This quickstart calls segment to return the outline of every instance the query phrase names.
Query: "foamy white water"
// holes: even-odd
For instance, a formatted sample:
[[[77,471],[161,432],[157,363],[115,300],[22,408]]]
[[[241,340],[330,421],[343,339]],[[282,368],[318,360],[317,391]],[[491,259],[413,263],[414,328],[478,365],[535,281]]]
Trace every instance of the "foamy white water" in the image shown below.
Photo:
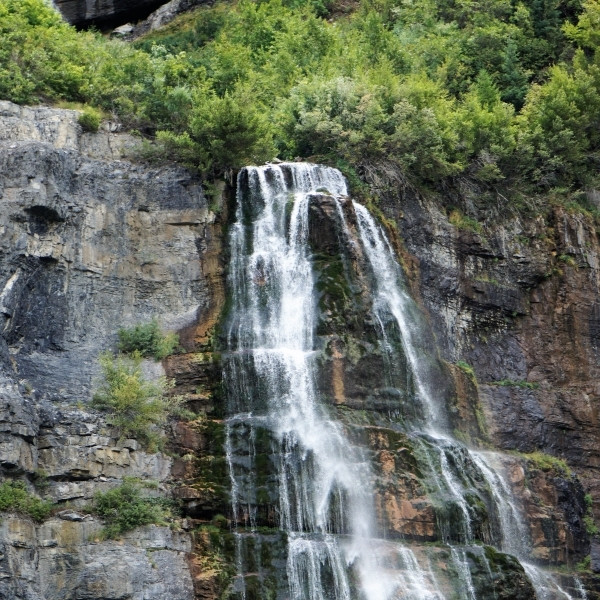
[[[224,362],[230,415],[227,421],[226,446],[231,482],[233,520],[255,530],[257,497],[255,438],[267,430],[272,441],[278,492],[278,521],[287,538],[287,576],[290,600],[445,600],[430,563],[403,544],[382,540],[376,526],[374,476],[366,450],[350,441],[342,424],[321,404],[317,387],[316,348],[317,302],[309,240],[309,208],[318,192],[336,198],[342,235],[352,244],[359,243],[371,275],[374,319],[379,325],[381,347],[388,353],[390,365],[396,360],[394,347],[399,341],[413,382],[414,403],[421,408],[410,432],[421,449],[432,483],[431,493],[441,502],[454,507],[458,523],[439,523],[458,580],[454,593],[463,600],[487,600],[477,595],[465,546],[477,539],[469,497],[478,485],[498,527],[485,532],[489,542],[523,560],[530,544],[517,507],[493,457],[472,451],[451,437],[445,405],[437,395],[420,345],[422,317],[406,290],[403,272],[382,229],[359,203],[352,204],[357,216],[358,242],[353,237],[339,197],[348,195],[344,179],[337,170],[310,164],[293,163],[244,168],[238,180],[238,203],[230,240],[231,261],[228,282],[232,303]],[[523,564],[540,600],[571,598],[549,575],[534,565]],[[237,589],[245,597],[241,551]],[[471,552],[487,565],[484,553],[476,546]]]
[[[263,415],[277,443],[280,523],[288,535],[287,566],[290,596],[294,600],[349,600],[354,597],[350,580],[358,578],[358,597],[368,600],[398,599],[427,600],[443,597],[429,588],[434,586],[433,574],[422,572],[410,550],[396,546],[410,574],[402,577],[380,565],[390,552],[377,541],[371,467],[363,449],[350,443],[341,425],[332,419],[318,401],[314,360],[316,313],[312,258],[307,245],[309,195],[321,190],[338,197],[347,193],[344,180],[339,171],[314,165],[295,164],[245,168],[239,188],[236,221],[231,231],[231,257],[229,281],[233,316],[228,333],[228,352],[226,376],[235,392],[234,404],[237,411],[228,420],[226,448],[230,467],[233,511],[237,519],[252,512],[253,493],[235,463],[232,439],[236,423]]]

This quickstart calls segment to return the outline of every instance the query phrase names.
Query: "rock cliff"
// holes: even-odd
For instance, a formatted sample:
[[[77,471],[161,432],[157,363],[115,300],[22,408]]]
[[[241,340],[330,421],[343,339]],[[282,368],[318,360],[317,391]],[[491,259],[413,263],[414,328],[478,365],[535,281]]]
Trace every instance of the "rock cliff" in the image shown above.
[[[587,532],[595,532],[590,516],[600,517],[598,455],[600,432],[598,424],[598,314],[600,242],[593,216],[558,205],[539,206],[528,214],[512,215],[510,210],[501,210],[492,216],[473,201],[473,192],[428,200],[405,185],[381,193],[381,205],[411,278],[413,292],[427,312],[443,360],[472,367],[474,388],[470,393],[459,393],[456,409],[463,423],[457,427],[466,432],[464,402],[471,405],[471,419],[475,411],[484,431],[476,432],[497,448],[513,452],[516,461],[523,452],[527,454],[524,466],[513,465],[511,478],[526,505],[537,559],[563,562],[574,549],[588,553],[585,528],[574,517],[574,492],[567,491],[569,478],[544,463],[538,452],[564,460],[577,475],[587,496]],[[591,536],[592,568],[600,572],[594,560],[598,545]],[[465,217],[467,211],[479,218],[482,226]]]
[[[192,350],[197,322],[211,312],[219,266],[214,257],[214,234],[219,232],[198,180],[178,167],[155,168],[132,163],[124,157],[137,142],[130,136],[105,130],[95,134],[82,133],[75,111],[20,107],[3,101],[0,105],[0,447],[0,467],[3,479],[23,479],[32,493],[38,492],[59,505],[54,517],[40,525],[19,516],[4,517],[0,532],[0,596],[4,598],[192,598],[193,590],[188,561],[192,541],[188,533],[151,525],[131,533],[119,542],[99,541],[100,522],[82,510],[96,492],[114,487],[127,476],[155,482],[156,494],[170,496],[172,459],[163,453],[146,453],[136,440],[120,440],[97,412],[86,410],[98,371],[97,354],[115,346],[117,328],[159,317],[164,326],[183,331],[182,344]],[[163,373],[161,364],[148,361],[144,368],[150,377]]]
[[[505,217],[480,229],[456,219],[456,210],[408,192],[385,197],[383,205],[385,213],[395,222],[413,273],[413,287],[428,312],[443,358],[452,363],[462,360],[473,367],[490,437],[500,448],[528,453],[538,450],[566,460],[582,479],[585,487],[596,499],[600,491],[599,462],[600,435],[597,400],[599,391],[598,316],[600,242],[592,217],[555,205],[529,217]]]
[[[79,27],[88,27],[92,25],[104,28],[117,26],[130,21],[134,22],[145,18],[153,11],[167,2],[163,0],[54,0],[54,4],[68,22]]]
[[[129,160],[137,140],[107,122],[97,135],[81,131],[75,111],[22,107],[0,102],[0,473],[3,480],[23,480],[29,491],[58,503],[52,517],[40,524],[17,514],[4,515],[0,531],[0,597],[10,599],[216,599],[232,579],[234,555],[230,518],[219,360],[214,329],[224,304],[222,226],[209,203],[197,178],[176,166],[154,167]],[[479,227],[438,198],[428,199],[401,185],[381,193],[381,215],[404,265],[413,292],[429,320],[422,346],[428,350],[438,391],[447,401],[455,434],[476,446],[516,452],[493,458],[504,463],[514,495],[526,509],[534,557],[543,564],[575,566],[591,553],[591,568],[600,571],[600,552],[588,533],[593,530],[584,493],[600,494],[597,412],[600,321],[598,303],[600,242],[592,219],[557,206],[538,216],[507,218]],[[320,315],[321,389],[348,429],[368,447],[375,460],[377,518],[388,537],[430,543],[458,533],[443,530],[419,465],[428,445],[388,425],[384,415],[411,404],[380,382],[385,360],[374,348],[366,281],[361,280],[361,257],[353,247],[341,248],[337,208],[327,194],[315,195],[310,208],[310,243],[315,255]],[[157,317],[165,328],[179,331],[185,352],[158,363],[145,361],[147,375],[173,377],[192,409],[209,417],[193,423],[171,423],[169,453],[147,453],[136,440],[120,440],[101,414],[89,408],[101,351],[115,348],[117,329]],[[85,509],[96,492],[113,488],[128,477],[156,482],[154,494],[179,499],[184,515],[169,527],[150,525],[127,534],[118,542],[100,539],[101,522]],[[270,439],[257,430],[253,452],[262,469],[256,502],[264,571],[249,599],[273,590],[281,569]],[[493,594],[499,598],[529,598],[530,588],[521,572],[487,549],[487,564],[496,569]],[[469,558],[481,598],[489,592],[481,556]],[[592,599],[597,597],[598,583],[590,571],[581,575]],[[495,524],[474,518],[478,536],[484,541]],[[422,545],[446,569],[447,551]],[[342,208],[351,230],[357,225],[350,201]],[[400,389],[412,386],[399,364]],[[242,549],[250,563],[258,554],[254,546]],[[489,490],[476,489],[484,500]]]
[[[206,4],[206,0],[136,0],[122,1],[116,0],[109,2],[102,0],[55,0],[54,4],[67,22],[79,28],[84,28],[92,26],[104,30],[113,30],[113,35],[117,35],[122,38],[131,39],[138,37],[165,25],[174,19],[177,15],[190,10],[199,5]]]
[[[488,459],[507,471],[513,493],[526,512],[534,559],[552,564],[574,564],[590,553],[590,539],[584,523],[586,510],[582,487],[566,465],[576,470],[587,491],[595,498],[598,483],[593,454],[599,443],[593,405],[588,404],[595,381],[573,374],[558,387],[553,369],[560,364],[564,370],[577,363],[583,372],[594,372],[598,361],[593,351],[583,348],[590,333],[580,333],[590,317],[584,306],[597,296],[597,278],[589,272],[585,278],[568,258],[565,241],[549,239],[555,229],[536,218],[526,226],[538,228],[539,243],[526,241],[520,230],[510,230],[516,222],[490,226],[486,234],[454,226],[438,202],[411,194],[382,198],[387,226],[429,322],[421,327],[420,353],[427,357],[436,395],[444,397],[455,436],[475,447],[519,451],[512,454],[492,454]],[[424,442],[411,439],[387,426],[382,416],[400,407],[401,418],[412,418],[410,398],[389,396],[389,390],[382,387],[380,373],[386,370],[385,359],[369,347],[372,326],[363,290],[368,281],[356,286],[356,278],[339,269],[332,280],[332,257],[349,253],[338,246],[336,215],[323,200],[313,209],[312,240],[318,257],[329,255],[328,266],[320,271],[322,322],[320,333],[325,335],[326,356],[321,387],[334,404],[353,409],[345,413],[354,424],[371,422],[365,433],[377,459],[380,517],[388,535],[424,541],[439,540],[439,514],[435,514],[419,462]],[[583,323],[558,326],[539,323],[541,313],[562,313],[570,304],[545,303],[537,308],[539,296],[547,286],[557,285],[555,278],[580,295]],[[579,239],[587,251],[585,263],[592,270],[598,252],[597,239]],[[594,229],[583,218],[558,210],[548,216],[579,223],[583,232]],[[583,413],[581,387],[587,388],[588,412]],[[486,492],[474,479],[470,484],[484,500]],[[526,355],[536,366],[533,377],[526,367]],[[479,522],[481,540],[491,523]],[[456,454],[455,461],[465,461],[463,468],[469,472],[468,458]],[[553,341],[550,347],[536,339],[545,335]],[[352,208],[347,203],[348,223],[355,221]],[[410,380],[399,381],[399,389],[410,389]],[[542,369],[552,378],[546,380],[534,375]],[[353,255],[349,264],[361,265],[361,257]],[[406,377],[404,368],[397,364],[398,378]],[[561,401],[565,394],[571,394],[568,404]],[[340,328],[339,317],[345,317],[345,325]]]

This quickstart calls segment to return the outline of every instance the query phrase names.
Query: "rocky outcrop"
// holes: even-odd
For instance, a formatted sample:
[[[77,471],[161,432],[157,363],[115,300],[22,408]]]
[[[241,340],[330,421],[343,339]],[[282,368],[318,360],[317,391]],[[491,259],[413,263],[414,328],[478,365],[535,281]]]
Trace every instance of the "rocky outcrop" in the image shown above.
[[[182,331],[182,345],[189,350],[205,345],[222,299],[221,267],[218,260],[220,231],[196,177],[178,167],[154,167],[133,163],[127,158],[137,142],[107,122],[98,134],[82,133],[76,111],[21,107],[0,101],[0,479],[21,479],[31,492],[57,503],[57,515],[39,525],[16,515],[4,519],[0,533],[1,596],[8,599],[93,598],[191,599],[194,594],[189,564],[193,540],[184,530],[177,534],[166,527],[151,526],[134,531],[119,541],[102,541],[98,534],[103,524],[86,509],[95,494],[120,484],[127,477],[154,482],[155,494],[172,497],[173,459],[162,453],[148,453],[137,440],[119,439],[118,433],[106,425],[102,415],[87,408],[98,376],[98,353],[115,348],[117,328],[160,317],[162,327]],[[144,370],[151,379],[165,373],[161,364],[147,361]]]
[[[64,511],[41,525],[13,516],[5,517],[0,527],[0,596],[8,600],[26,598],[57,600],[68,598],[98,598],[114,600],[128,598],[139,600],[148,598],[159,599],[187,600],[193,597],[191,576],[186,558],[191,549],[190,535],[172,532],[169,528],[149,526],[126,535],[119,541],[99,541],[100,522],[73,511]]]
[[[143,20],[134,25],[131,30],[126,33],[126,37],[132,38],[136,38],[155,30],[171,22],[175,17],[196,7],[203,4],[207,4],[209,0],[171,0],[165,3]]]
[[[94,495],[117,486],[127,477],[153,483],[154,494],[169,496],[172,460],[161,453],[148,454],[133,440],[118,440],[104,423],[101,415],[73,407],[63,411],[43,401],[33,406],[30,398],[4,397],[5,386],[0,389],[0,398],[14,402],[6,407],[9,413],[22,407],[30,412],[20,419],[7,419],[5,423],[15,422],[15,428],[3,438],[1,467],[2,481],[17,479],[27,482],[31,493],[41,495],[56,504],[53,517],[39,524],[21,516],[4,514],[0,529],[0,596],[6,600],[88,598],[108,599],[137,598],[191,600],[194,590],[187,560],[193,544],[187,532],[174,533],[168,526],[150,526],[130,532],[118,541],[102,541],[102,521],[88,513]]]
[[[513,491],[526,513],[534,559],[555,563],[576,562],[590,552],[589,534],[594,532],[593,515],[599,517],[600,477],[597,454],[600,443],[596,404],[599,358],[597,353],[595,315],[599,289],[598,268],[600,245],[593,217],[558,206],[538,207],[537,215],[511,217],[507,209],[487,219],[474,194],[457,195],[446,201],[439,198],[426,199],[406,187],[381,193],[381,203],[400,255],[406,264],[414,294],[428,314],[443,360],[472,368],[477,388],[464,395],[458,385],[456,405],[462,415],[473,414],[482,427],[467,434],[472,441],[482,440],[501,449],[534,454],[504,460]],[[549,463],[547,455],[564,459],[579,477],[575,479],[560,463]],[[597,589],[597,581],[583,574],[588,591]],[[457,421],[458,429],[466,434],[464,417]],[[481,224],[464,216],[468,213],[479,218]]]
[[[103,28],[115,27],[129,21],[137,21],[145,18],[153,11],[165,3],[165,0],[54,0],[55,5],[69,23],[79,27],[88,27],[92,25]]]
[[[172,21],[175,17],[200,5],[207,4],[209,0],[114,0],[110,1],[102,0],[54,0],[54,4],[65,20],[79,28],[95,27],[105,30],[113,30],[112,35],[131,40],[162,27]]]
[[[531,452],[537,450],[565,459],[581,478],[587,491],[600,498],[600,432],[597,407],[599,369],[597,311],[599,288],[600,243],[592,217],[560,207],[546,207],[536,216],[498,219],[478,230],[459,217],[455,209],[444,210],[442,202],[425,200],[409,190],[400,194],[383,196],[383,208],[397,224],[400,235],[417,266],[413,283],[429,314],[443,358],[451,362],[462,360],[473,367],[479,384],[479,395],[491,438],[500,448]]]

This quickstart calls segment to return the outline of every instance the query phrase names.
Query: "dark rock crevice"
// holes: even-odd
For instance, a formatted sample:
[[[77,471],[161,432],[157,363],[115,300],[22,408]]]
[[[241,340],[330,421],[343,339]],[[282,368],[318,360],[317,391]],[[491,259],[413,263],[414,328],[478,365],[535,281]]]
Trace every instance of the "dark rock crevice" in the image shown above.
[[[144,19],[161,6],[166,4],[166,0],[55,0],[55,4],[68,22],[79,28],[95,27],[101,30],[109,30],[128,22],[137,22]]]

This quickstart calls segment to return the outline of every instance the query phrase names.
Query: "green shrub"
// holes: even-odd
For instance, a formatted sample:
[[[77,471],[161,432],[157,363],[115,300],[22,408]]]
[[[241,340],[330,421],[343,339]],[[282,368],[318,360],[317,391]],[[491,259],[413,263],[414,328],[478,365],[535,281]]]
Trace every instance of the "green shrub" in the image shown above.
[[[589,511],[584,517],[584,522],[588,535],[593,536],[597,535],[600,531],[598,527],[595,522],[593,515]]]
[[[586,528],[586,532],[591,536],[596,536],[600,531],[597,525],[596,525],[592,509],[593,503],[593,499],[590,493],[585,494],[586,513],[583,520]]]
[[[568,477],[572,477],[572,472],[566,461],[539,451],[536,451],[532,453],[522,454],[522,456],[528,460],[534,467],[544,471],[553,471],[560,475]]]
[[[585,572],[590,570],[591,564],[591,556],[587,555],[581,562],[577,563],[576,568],[577,572]]]
[[[91,107],[85,107],[83,111],[78,118],[78,122],[81,126],[84,131],[94,133],[98,131],[101,120],[101,114],[98,110]]]
[[[199,170],[206,175],[222,172],[232,167],[239,168],[247,164],[255,164],[264,162],[276,154],[272,139],[271,125],[266,117],[265,108],[258,104],[251,90],[239,84],[231,92],[227,91],[222,97],[214,93],[198,94],[190,116],[188,131],[180,135],[176,135],[169,132],[161,132],[160,141],[179,155],[184,163]]]
[[[24,482],[18,481],[7,481],[0,484],[0,512],[15,512],[29,516],[35,520],[40,522],[47,518],[52,510],[53,506],[50,502],[39,499],[28,492]]]
[[[164,423],[171,412],[177,411],[181,403],[180,397],[168,397],[166,393],[173,383],[163,377],[154,382],[145,380],[142,374],[141,367],[142,356],[136,350],[131,357],[119,356],[115,358],[110,352],[100,354],[99,361],[103,372],[104,380],[93,397],[93,405],[108,413],[108,422],[118,428],[122,438],[134,438],[143,442],[149,450],[155,450],[160,446],[161,437],[156,427]]]
[[[102,536],[106,538],[116,538],[126,532],[141,526],[151,524],[165,524],[165,520],[171,516],[171,510],[172,502],[162,498],[150,498],[142,496],[140,486],[132,481],[126,480],[123,484],[104,493],[100,492],[96,493],[93,500],[92,511],[105,520],[105,527],[102,532]]]
[[[146,324],[140,324],[130,328],[123,328],[118,331],[119,342],[118,347],[121,352],[128,354],[132,354],[136,352],[145,357],[153,357],[157,360],[161,360],[166,357],[174,353],[179,344],[179,336],[174,333],[163,334],[160,329],[157,320],[153,319],[152,321]]]
[[[453,225],[458,229],[471,231],[475,233],[482,234],[482,227],[480,223],[470,217],[465,215],[457,209],[451,211],[449,218],[449,222]]]

